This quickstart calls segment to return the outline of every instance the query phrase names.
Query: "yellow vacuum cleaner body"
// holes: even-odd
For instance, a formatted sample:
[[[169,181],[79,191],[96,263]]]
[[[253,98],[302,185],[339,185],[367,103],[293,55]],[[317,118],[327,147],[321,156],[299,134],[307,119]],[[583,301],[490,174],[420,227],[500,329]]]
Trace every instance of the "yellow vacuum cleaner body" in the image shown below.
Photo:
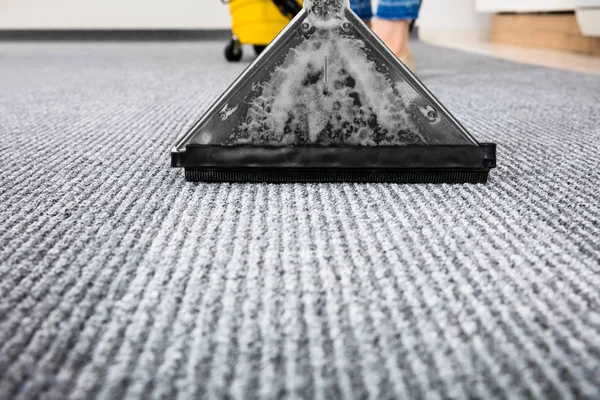
[[[225,56],[228,61],[239,61],[242,57],[242,45],[246,44],[253,45],[257,54],[260,54],[266,47],[302,9],[302,2],[297,0],[229,0],[229,7],[232,19],[232,38],[225,50]]]
[[[294,15],[284,14],[274,1],[270,0],[230,0],[229,7],[232,19],[232,31],[242,44],[262,45],[267,46],[289,22]]]

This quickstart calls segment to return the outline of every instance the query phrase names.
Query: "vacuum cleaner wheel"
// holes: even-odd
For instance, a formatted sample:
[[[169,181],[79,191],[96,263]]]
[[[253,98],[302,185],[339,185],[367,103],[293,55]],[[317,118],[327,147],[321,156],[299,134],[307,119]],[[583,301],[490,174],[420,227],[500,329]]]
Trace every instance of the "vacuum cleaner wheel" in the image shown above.
[[[238,62],[242,59],[243,55],[243,51],[242,46],[238,39],[234,36],[230,41],[225,48],[224,54],[227,61],[232,62]]]
[[[255,51],[256,55],[260,55],[266,48],[268,46],[262,45],[255,45],[253,46]]]

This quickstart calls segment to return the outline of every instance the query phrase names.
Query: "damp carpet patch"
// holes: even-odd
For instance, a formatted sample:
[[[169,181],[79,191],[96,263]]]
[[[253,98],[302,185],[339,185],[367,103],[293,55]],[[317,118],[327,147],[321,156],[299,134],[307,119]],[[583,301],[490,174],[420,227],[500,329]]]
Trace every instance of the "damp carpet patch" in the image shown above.
[[[600,101],[600,77],[530,66],[414,43],[420,78],[479,140],[498,143],[498,165],[487,185],[305,184],[210,184],[185,182],[180,171],[169,167],[171,146],[244,68],[222,61],[222,43],[0,43],[0,374],[0,398],[192,398],[202,395],[213,398],[422,398],[598,398],[600,394]]]

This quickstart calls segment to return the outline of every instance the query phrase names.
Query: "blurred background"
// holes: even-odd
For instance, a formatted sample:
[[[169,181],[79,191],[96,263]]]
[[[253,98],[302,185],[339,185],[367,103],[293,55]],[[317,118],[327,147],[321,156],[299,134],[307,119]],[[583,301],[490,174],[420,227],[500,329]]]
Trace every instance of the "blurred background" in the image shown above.
[[[443,45],[529,63],[596,73],[600,68],[600,0],[424,0],[417,25],[418,37],[423,40]],[[3,38],[14,38],[85,37],[111,34],[115,37],[138,34],[156,38],[167,37],[191,38],[218,35],[226,36],[231,27],[231,19],[228,7],[218,0],[0,0],[0,30]]]

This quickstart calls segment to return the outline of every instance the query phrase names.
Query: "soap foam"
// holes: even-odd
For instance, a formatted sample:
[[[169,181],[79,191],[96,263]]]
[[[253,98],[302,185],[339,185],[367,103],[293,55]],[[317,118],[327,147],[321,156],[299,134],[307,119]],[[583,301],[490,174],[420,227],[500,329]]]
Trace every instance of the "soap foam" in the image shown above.
[[[245,120],[229,137],[227,144],[274,145],[278,146],[310,144],[317,145],[401,145],[426,142],[406,111],[409,103],[419,96],[409,84],[403,81],[393,82],[383,73],[377,70],[375,63],[367,57],[362,40],[342,35],[335,30],[318,30],[308,39],[289,51],[282,64],[273,71],[269,79],[254,88],[258,94],[250,103]]]

